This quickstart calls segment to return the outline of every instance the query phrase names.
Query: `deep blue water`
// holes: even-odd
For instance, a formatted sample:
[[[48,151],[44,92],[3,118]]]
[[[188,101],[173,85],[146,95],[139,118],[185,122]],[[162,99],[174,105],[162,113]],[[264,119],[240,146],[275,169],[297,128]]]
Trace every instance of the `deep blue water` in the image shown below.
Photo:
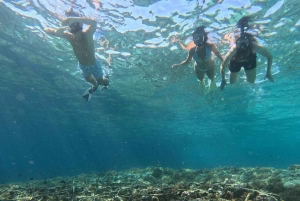
[[[192,92],[173,93],[169,100],[165,97],[166,93],[162,90],[152,97],[152,101],[159,99],[165,99],[166,103],[161,107],[150,107],[145,104],[134,100],[122,99],[119,94],[115,93],[113,88],[98,94],[88,103],[82,101],[77,95],[81,90],[71,92],[70,97],[60,98],[37,93],[19,86],[10,84],[10,90],[15,91],[14,95],[6,95],[1,98],[1,132],[2,138],[0,142],[1,182],[18,181],[25,181],[30,178],[39,179],[45,179],[55,176],[64,176],[95,172],[161,165],[165,167],[180,168],[209,168],[221,166],[245,166],[249,167],[262,166],[285,168],[292,164],[299,163],[299,155],[298,150],[300,139],[297,124],[299,117],[294,118],[268,119],[261,114],[252,114],[243,107],[248,104],[248,110],[251,109],[251,99],[247,99],[223,103],[216,100],[208,106],[207,101],[219,98],[228,98],[230,90],[223,93],[217,92],[210,97],[193,97]],[[275,84],[265,84],[271,94],[263,100],[268,110],[277,111],[295,110],[281,104],[282,108],[267,106],[267,101],[272,99],[272,91],[276,91]],[[247,93],[248,87],[238,83],[234,92]],[[17,100],[15,93],[22,93],[26,98],[22,101]],[[106,95],[109,99],[118,99],[114,102],[104,101]],[[73,101],[79,105],[75,108],[68,103]],[[166,91],[179,91],[176,86]]]
[[[58,176],[66,176],[114,170],[120,171],[132,168],[142,168],[159,165],[172,168],[210,168],[222,166],[287,168],[291,165],[300,163],[299,149],[300,143],[299,126],[300,122],[299,105],[299,59],[297,51],[299,47],[299,25],[295,25],[298,19],[290,5],[284,4],[291,14],[286,16],[280,10],[273,15],[274,19],[262,33],[265,38],[263,42],[272,52],[274,58],[273,69],[275,83],[264,81],[265,59],[259,56],[257,84],[245,83],[241,77],[236,84],[226,87],[223,92],[218,90],[205,95],[199,95],[198,84],[191,67],[176,71],[171,70],[172,64],[184,60],[187,52],[179,49],[171,52],[170,45],[165,48],[132,48],[135,44],[142,43],[156,34],[154,30],[141,30],[123,33],[124,23],[118,30],[102,33],[107,35],[119,51],[132,53],[130,57],[115,56],[110,89],[96,92],[90,102],[85,102],[81,97],[82,92],[89,87],[77,72],[75,59],[67,43],[39,36],[37,32],[31,32],[25,25],[33,25],[42,29],[45,25],[44,16],[50,16],[47,22],[57,25],[51,6],[46,7],[50,10],[44,14],[37,8],[15,3],[10,5],[8,0],[0,6],[3,18],[0,42],[0,182],[3,183],[33,179],[45,179]],[[116,12],[116,6],[98,14],[113,18],[111,24],[99,18],[100,25],[114,25],[118,22],[112,12]],[[263,16],[267,9],[275,5],[276,1],[261,2],[266,6],[257,15],[266,20]],[[185,6],[192,5],[193,1],[179,1],[184,13],[188,13]],[[275,26],[282,17],[287,17],[284,22],[289,29]],[[156,20],[160,22],[176,23],[170,18],[162,17]],[[160,23],[149,21],[153,16],[147,14],[148,19],[143,25],[156,25]],[[228,44],[218,44],[224,55],[228,49]],[[236,7],[236,13],[232,14],[237,19],[244,10]],[[205,11],[214,10],[218,5],[210,4]],[[34,10],[43,16],[30,13],[32,18],[25,15]],[[217,22],[218,16],[210,17],[211,23]],[[193,16],[187,16],[188,24],[192,24]],[[216,79],[219,85],[221,75],[217,72]],[[226,28],[214,31],[220,35]],[[166,26],[168,34],[175,30]],[[129,15],[120,8],[119,14]],[[93,9],[82,11],[95,14]],[[154,11],[156,4],[148,7]],[[162,14],[157,6],[157,16]],[[57,12],[62,13],[64,8],[62,6]],[[222,2],[234,5],[230,0]],[[226,21],[232,27],[235,22]],[[157,1],[156,3],[168,3],[168,1]],[[180,23],[181,28],[188,26]],[[131,17],[137,17],[134,11]],[[254,5],[264,7],[258,3]],[[165,82],[163,76],[168,78]],[[23,14],[22,8],[26,8]]]

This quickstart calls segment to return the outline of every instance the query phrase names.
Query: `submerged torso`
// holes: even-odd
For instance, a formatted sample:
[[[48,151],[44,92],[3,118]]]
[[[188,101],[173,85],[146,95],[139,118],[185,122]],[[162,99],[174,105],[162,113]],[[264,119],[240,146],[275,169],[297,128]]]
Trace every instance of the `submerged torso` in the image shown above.
[[[85,66],[93,65],[95,64],[95,60],[94,43],[93,38],[87,38],[87,35],[84,33],[79,34],[81,35],[77,35],[73,37],[70,41],[71,44],[73,48],[74,53],[80,64],[84,65]]]
[[[232,57],[232,61],[233,60],[237,62],[246,62],[250,60],[256,56],[256,53],[253,53],[252,49],[252,45],[251,44],[247,51],[245,52],[244,52],[237,50],[236,54]]]
[[[195,47],[195,52],[194,50],[193,58],[195,62],[195,66],[198,66],[200,68],[209,68],[211,66],[211,62],[213,62],[213,57],[210,46],[209,44],[204,44],[205,47]]]

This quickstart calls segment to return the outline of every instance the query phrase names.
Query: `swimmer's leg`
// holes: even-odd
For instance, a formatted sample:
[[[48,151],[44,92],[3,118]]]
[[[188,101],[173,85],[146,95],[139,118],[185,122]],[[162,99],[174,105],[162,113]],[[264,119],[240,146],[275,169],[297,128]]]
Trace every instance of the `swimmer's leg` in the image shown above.
[[[91,75],[89,75],[85,78],[86,80],[86,81],[92,84],[93,84],[94,87],[98,87],[98,83],[96,79]]]
[[[215,91],[217,88],[216,82],[213,80],[212,79],[209,87],[209,91]]]
[[[256,79],[256,68],[249,70],[245,70],[247,81],[250,83],[254,83]]]
[[[203,94],[207,93],[206,92],[206,86],[204,80],[204,72],[203,72],[199,70],[198,69],[196,66],[195,64],[194,69],[196,75],[199,80],[200,93]]]
[[[97,80],[91,75],[89,75],[85,78],[86,80],[86,81],[94,85],[92,86],[86,90],[82,96],[86,101],[89,101],[91,99],[93,92],[97,90],[98,84]]]
[[[200,94],[206,94],[206,86],[204,80],[201,81],[200,79],[199,82]]]
[[[238,76],[238,72],[230,72],[229,81],[230,79],[230,84],[232,84],[236,82]]]
[[[206,72],[208,78],[211,80],[209,88],[209,91],[213,91],[217,89],[217,86],[215,80],[214,81],[215,75],[215,69],[214,67],[210,69]]]
[[[107,89],[109,84],[109,80],[108,77],[105,77],[97,79],[98,84],[104,86],[100,89]]]

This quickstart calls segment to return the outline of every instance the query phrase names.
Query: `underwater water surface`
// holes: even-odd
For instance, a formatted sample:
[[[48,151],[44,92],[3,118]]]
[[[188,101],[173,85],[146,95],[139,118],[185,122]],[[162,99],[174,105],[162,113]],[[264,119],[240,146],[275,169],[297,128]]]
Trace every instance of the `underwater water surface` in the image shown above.
[[[53,0],[2,0],[0,6],[0,183],[43,179],[58,176],[69,176],[87,173],[154,166],[176,168],[213,168],[223,166],[250,167],[266,167],[285,168],[291,165],[300,163],[300,116],[299,65],[300,23],[299,2],[295,0],[219,0],[194,1],[190,0],[77,0],[73,1]],[[264,78],[266,67],[266,58],[258,56],[257,77],[255,84],[246,83],[244,73],[240,71],[237,83],[226,86],[225,91],[215,90],[204,95],[199,93],[198,80],[194,74],[192,61],[188,66],[173,70],[171,66],[184,60],[187,54],[173,38],[178,37],[187,45],[193,31],[197,26],[205,25],[209,33],[209,40],[215,42],[223,57],[230,48],[230,43],[224,39],[225,35],[236,29],[236,23],[241,17],[248,15],[253,16],[252,31],[260,43],[267,47],[273,56],[272,74],[275,80],[274,84]],[[70,6],[77,12],[97,20],[97,31],[94,36],[96,49],[103,66],[107,65],[105,61],[110,55],[113,62],[110,79],[111,83],[109,90],[98,90],[88,103],[80,96],[89,85],[85,82],[77,68],[77,62],[70,45],[62,39],[51,37],[42,30],[46,27],[59,27]],[[220,62],[216,60],[216,83],[220,86],[221,78],[219,72]]]

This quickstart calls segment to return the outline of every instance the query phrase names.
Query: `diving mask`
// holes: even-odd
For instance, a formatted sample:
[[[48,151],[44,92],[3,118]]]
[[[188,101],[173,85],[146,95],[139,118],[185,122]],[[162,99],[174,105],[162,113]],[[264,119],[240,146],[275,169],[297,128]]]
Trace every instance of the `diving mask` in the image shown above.
[[[244,35],[240,36],[236,42],[236,46],[239,50],[244,51],[246,51],[250,45],[250,39]]]
[[[193,35],[193,39],[194,43],[198,46],[201,46],[205,41],[205,32],[203,31],[197,31],[199,32],[194,32]]]

